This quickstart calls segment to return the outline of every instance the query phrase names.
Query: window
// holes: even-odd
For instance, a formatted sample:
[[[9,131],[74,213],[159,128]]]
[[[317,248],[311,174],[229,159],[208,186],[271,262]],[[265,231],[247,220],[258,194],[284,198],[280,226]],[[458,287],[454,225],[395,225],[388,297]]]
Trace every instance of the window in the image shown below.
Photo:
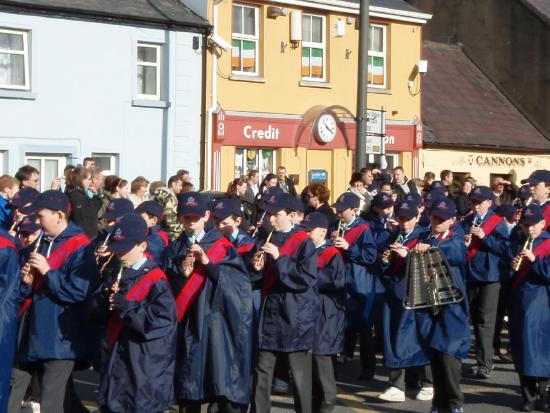
[[[231,61],[232,67],[232,73],[236,74],[253,75],[258,75],[259,37],[259,9],[255,7],[240,5],[233,5],[233,12],[232,57]]]
[[[116,154],[96,153],[92,153],[92,157],[95,161],[96,167],[102,171],[104,176],[111,175],[116,175],[118,172],[118,155]]]
[[[23,90],[27,90],[30,88],[29,73],[28,43],[28,33],[23,31],[16,31],[4,29],[0,29],[0,88]]]
[[[325,17],[305,14],[302,17],[302,52],[301,75],[303,80],[325,81],[326,54],[325,35]]]
[[[368,154],[368,164],[377,164],[379,168],[391,170],[396,167],[400,165],[399,158],[398,154],[392,153],[386,153],[385,158],[386,166],[382,165],[383,161],[382,155],[378,154]]]
[[[235,178],[241,177],[245,177],[250,170],[258,170],[262,180],[268,173],[275,173],[275,151],[271,149],[243,148],[236,148],[235,153]]]
[[[370,28],[369,38],[370,42],[368,56],[368,86],[372,87],[385,88],[386,86],[386,26],[378,25],[371,25]]]
[[[42,191],[50,189],[52,183],[55,178],[64,176],[64,169],[66,165],[67,159],[65,155],[37,154],[26,154],[25,163],[34,167],[40,172],[40,185],[39,190]]]
[[[138,98],[154,100],[160,100],[161,66],[161,45],[138,43],[137,48],[137,92]]]

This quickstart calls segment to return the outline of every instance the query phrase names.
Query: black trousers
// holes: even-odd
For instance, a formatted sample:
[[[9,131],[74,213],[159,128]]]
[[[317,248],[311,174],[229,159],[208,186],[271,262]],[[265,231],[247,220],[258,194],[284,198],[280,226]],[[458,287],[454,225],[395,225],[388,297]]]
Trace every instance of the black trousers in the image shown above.
[[[504,324],[504,318],[507,314],[509,302],[511,287],[509,282],[503,283],[502,281],[501,285],[498,302],[496,317],[495,328],[493,343],[494,350],[498,356],[498,352],[501,348],[501,337]]]
[[[479,284],[469,285],[468,290],[471,317],[475,336],[476,360],[478,365],[489,368],[493,368],[493,361],[494,351],[493,344],[498,303],[500,287],[500,283]]]
[[[313,355],[312,361],[313,377],[313,391],[316,407],[320,406],[321,403],[326,403],[328,404],[335,403],[337,398],[337,388],[333,364],[332,356],[328,355]]]
[[[67,385],[74,366],[74,360],[49,360],[45,361],[37,362],[23,368],[13,368],[11,378],[11,389],[8,410],[9,413],[20,413],[21,409],[21,405],[28,387],[32,379],[33,373],[38,372],[39,377],[41,397],[40,396],[41,413],[65,413],[64,402]]]
[[[389,381],[390,385],[404,391],[406,390],[406,383],[414,387],[433,387],[433,380],[432,373],[429,363],[428,365],[411,367],[404,369],[390,369],[389,376]]]
[[[294,401],[295,411],[299,413],[312,413],[312,356],[310,351],[301,351],[299,352],[287,353],[288,360],[293,379],[294,387]],[[270,351],[260,350],[258,353],[258,360],[254,375],[253,389],[254,391],[252,411],[258,413],[269,413],[271,408],[271,388],[277,355],[278,353]]]
[[[525,403],[531,403],[536,401],[537,399],[545,394],[547,386],[550,384],[550,378],[543,378],[528,376],[519,375],[520,384],[522,396]]]
[[[348,328],[345,333],[344,354],[352,359],[357,341],[357,336],[359,336],[360,356],[360,363],[362,371],[368,370],[373,371],[375,370],[376,362],[376,346],[373,334],[374,332],[372,328],[356,329]]]
[[[432,403],[433,406],[439,409],[444,409],[461,408],[464,403],[464,396],[460,388],[461,370],[461,363],[459,359],[445,353],[433,351],[430,362],[433,376],[434,392]]]

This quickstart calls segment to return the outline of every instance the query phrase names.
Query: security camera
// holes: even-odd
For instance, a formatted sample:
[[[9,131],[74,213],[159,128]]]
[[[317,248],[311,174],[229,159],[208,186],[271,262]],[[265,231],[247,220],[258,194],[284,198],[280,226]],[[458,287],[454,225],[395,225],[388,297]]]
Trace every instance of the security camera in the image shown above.
[[[215,45],[221,48],[226,51],[230,49],[232,45],[220,36],[217,34],[213,34],[210,39]]]
[[[420,60],[418,64],[418,73],[420,73],[422,75],[427,73],[428,69],[428,61],[426,60]]]

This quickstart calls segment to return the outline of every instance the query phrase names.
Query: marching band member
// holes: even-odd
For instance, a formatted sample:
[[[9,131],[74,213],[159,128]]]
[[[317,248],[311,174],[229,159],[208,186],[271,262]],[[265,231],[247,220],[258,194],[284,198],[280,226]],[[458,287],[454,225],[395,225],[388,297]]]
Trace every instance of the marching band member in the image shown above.
[[[531,411],[535,408],[542,411],[548,411],[549,405],[548,387],[550,380],[550,314],[548,310],[550,306],[550,234],[546,228],[543,208],[535,204],[525,207],[519,223],[523,236],[512,243],[509,253],[512,268],[510,309],[511,313],[510,332],[511,348],[515,369],[519,375],[524,411]]]
[[[493,193],[488,186],[478,186],[469,194],[472,205],[473,214],[467,217],[462,223],[462,227],[466,236],[467,256],[466,273],[471,314],[475,337],[476,363],[471,369],[471,373],[482,379],[489,379],[493,366],[493,360],[494,352],[493,343],[500,286],[500,260],[507,250],[508,246],[508,230],[502,219],[491,210]]]
[[[10,377],[12,369],[16,340],[20,278],[19,273],[18,253],[15,241],[4,229],[0,229],[0,333],[0,347],[2,350],[2,357],[0,357],[0,413],[7,413],[8,400],[8,396],[10,389]]]
[[[24,302],[20,310],[22,316],[20,328],[21,338],[16,358],[18,365],[12,372],[12,388],[10,398],[10,413],[18,410],[33,373],[38,370],[41,390],[41,409],[45,412],[62,412],[66,386],[76,361],[92,361],[96,348],[96,330],[87,321],[83,311],[82,305],[96,288],[99,280],[98,272],[90,242],[81,229],[68,221],[69,201],[66,195],[56,190],[48,190],[43,193],[30,205],[21,209],[20,213],[27,214],[36,213],[44,233],[43,237],[35,252],[28,250],[21,271],[21,277],[26,286],[22,291]]]
[[[39,193],[35,188],[26,187],[21,189],[15,194],[11,200],[7,205],[7,208],[11,208],[13,212],[12,219],[13,217],[13,221],[10,225],[8,230],[10,235],[16,236],[17,230],[19,223],[25,215],[25,214],[21,212],[22,208],[33,203],[39,195]]]
[[[332,241],[326,239],[327,231],[331,226],[326,215],[320,212],[312,212],[306,216],[301,227],[308,233],[318,252],[317,262],[318,266],[318,281],[317,285],[320,301],[320,309],[316,324],[313,346],[313,396],[314,400],[313,411],[324,413],[329,413],[335,408],[337,397],[337,390],[333,362],[331,357],[343,351],[345,324],[345,266],[339,250],[332,245]]]
[[[422,338],[417,335],[418,323],[416,310],[404,309],[403,304],[405,289],[405,281],[406,259],[408,252],[416,245],[427,230],[418,225],[419,215],[419,204],[414,202],[405,200],[399,209],[397,215],[397,220],[399,224],[399,231],[391,236],[382,260],[384,268],[383,282],[385,287],[386,297],[383,311],[384,351],[386,366],[390,369],[389,380],[390,387],[377,397],[383,400],[394,402],[400,402],[405,401],[405,367],[410,375],[415,376],[415,380],[420,384],[420,390],[416,396],[416,400],[431,400],[433,396],[432,374],[429,365],[429,358],[424,350]]]
[[[154,260],[148,259],[145,254],[147,247],[147,224],[138,214],[126,214],[114,226],[108,250],[116,255],[117,261],[121,263],[118,274],[113,277],[105,277],[101,286],[94,295],[94,307],[107,321],[106,335],[109,351],[106,363],[102,370],[98,401],[102,413],[162,413],[169,409],[172,401],[172,391],[175,363],[175,344],[177,321],[174,298],[167,277]]]
[[[448,198],[436,200],[430,210],[430,219],[431,229],[423,234],[422,239],[414,247],[414,251],[418,253],[424,253],[431,247],[437,246],[445,257],[450,266],[450,277],[452,286],[460,291],[464,298],[461,302],[452,303],[438,307],[439,311],[435,314],[429,309],[417,309],[417,319],[427,328],[419,328],[423,333],[423,344],[428,350],[433,377],[434,393],[432,401],[432,413],[439,413],[444,412],[459,413],[463,411],[464,397],[460,388],[461,372],[461,364],[460,360],[467,357],[470,349],[471,341],[465,279],[463,271],[466,253],[463,234],[452,229],[455,225],[457,212],[454,202]]]
[[[543,208],[543,215],[548,227],[550,224],[550,171],[546,170],[536,170],[526,180],[522,180],[522,183],[528,183],[533,201]]]
[[[317,283],[317,255],[315,247],[305,232],[291,223],[295,214],[295,202],[290,194],[270,195],[263,206],[268,215],[273,230],[254,257],[252,269],[263,274],[262,291],[263,301],[259,331],[258,359],[254,376],[254,403],[253,408],[256,413],[266,413],[270,411],[271,404],[270,397],[271,387],[277,355],[287,355],[295,387],[294,400],[295,410],[305,413],[311,413],[311,385],[312,369],[311,350],[313,346],[314,332],[319,309],[319,299],[316,287]]]
[[[178,197],[178,219],[183,227],[183,232],[166,250],[163,257],[163,265],[172,285],[176,298],[176,308],[179,321],[175,381],[175,394],[180,406],[180,412],[199,412],[203,403],[216,401],[222,412],[246,412],[250,399],[250,381],[252,345],[252,299],[251,284],[246,267],[235,247],[216,229],[205,231],[205,226],[210,217],[206,202],[198,192],[186,192]]]
[[[161,228],[160,224],[162,220],[164,212],[164,207],[154,200],[143,201],[135,210],[135,213],[140,214],[147,224],[148,231],[147,242],[147,252],[155,261],[160,263],[164,251],[168,246],[170,242],[170,238],[168,232]]]

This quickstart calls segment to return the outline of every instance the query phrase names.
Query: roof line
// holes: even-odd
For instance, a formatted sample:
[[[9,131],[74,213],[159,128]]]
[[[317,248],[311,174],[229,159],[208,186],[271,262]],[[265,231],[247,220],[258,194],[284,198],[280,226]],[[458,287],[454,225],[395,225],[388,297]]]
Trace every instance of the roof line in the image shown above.
[[[522,147],[518,147],[502,145],[485,145],[463,144],[453,143],[455,144],[448,144],[433,142],[428,142],[424,141],[423,148],[428,149],[454,149],[458,148],[463,149],[471,149],[480,150],[480,149],[492,151],[512,151],[526,154],[533,153],[539,154],[540,153],[544,154],[548,154],[548,149],[537,149]],[[433,134],[437,136],[436,132]]]

